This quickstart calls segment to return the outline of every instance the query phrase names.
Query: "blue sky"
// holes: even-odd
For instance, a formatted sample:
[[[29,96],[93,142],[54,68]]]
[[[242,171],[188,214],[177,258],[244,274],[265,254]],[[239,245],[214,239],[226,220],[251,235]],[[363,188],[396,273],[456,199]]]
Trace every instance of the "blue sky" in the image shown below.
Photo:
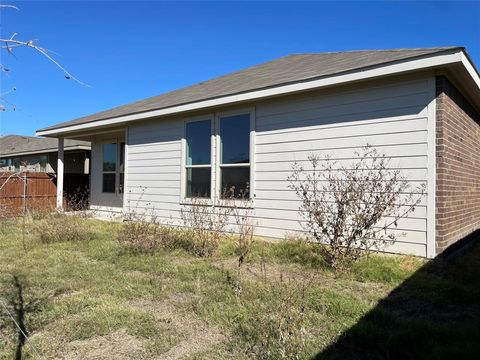
[[[64,79],[62,73],[44,58],[26,49],[18,49],[14,58],[2,52],[0,62],[10,68],[10,75],[1,77],[1,94],[14,86],[18,89],[7,98],[19,108],[0,113],[0,133],[33,135],[36,129],[172,90],[291,53],[453,45],[466,46],[475,63],[480,67],[480,2],[217,2],[29,2],[1,1],[19,6],[20,10],[1,10],[1,33],[4,38],[16,31],[19,39],[39,38],[39,44],[57,53],[56,57],[73,75],[92,86],[87,88]]]

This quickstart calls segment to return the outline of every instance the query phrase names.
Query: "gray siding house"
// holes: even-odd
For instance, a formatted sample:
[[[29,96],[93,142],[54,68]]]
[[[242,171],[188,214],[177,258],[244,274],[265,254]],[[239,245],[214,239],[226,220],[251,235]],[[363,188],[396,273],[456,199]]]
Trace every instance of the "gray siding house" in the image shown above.
[[[480,168],[480,151],[478,146],[451,150],[440,142],[440,134],[448,138],[445,115],[450,110],[438,107],[439,99],[446,94],[438,84],[448,82],[462,100],[452,103],[470,129],[461,134],[468,143],[480,143],[478,112],[480,108],[480,77],[465,49],[460,47],[341,52],[291,55],[165,94],[38,130],[37,135],[59,138],[60,154],[64,139],[88,140],[92,142],[91,207],[100,212],[120,214],[133,205],[136,212],[153,208],[158,218],[170,222],[179,221],[181,210],[193,195],[205,197],[212,203],[219,203],[223,189],[234,185],[236,189],[248,189],[258,236],[282,239],[289,233],[301,230],[298,213],[299,201],[289,188],[287,178],[295,161],[302,162],[313,152],[330,155],[340,161],[351,161],[355,151],[367,144],[374,146],[393,159],[394,164],[412,184],[426,184],[427,191],[415,213],[401,220],[395,230],[403,234],[387,251],[433,257],[457,240],[480,228],[480,215],[466,218],[462,231],[450,230],[453,203],[471,198],[480,203],[480,176],[475,171]],[[454,170],[472,179],[469,191],[460,193],[449,203],[448,198],[454,190],[445,193],[446,182],[453,179],[452,163],[441,159],[455,158],[449,151],[479,165],[466,167],[461,160]],[[480,209],[474,205],[470,205],[475,216]],[[441,183],[437,184],[438,174],[442,174]],[[439,191],[444,191],[440,200]]]

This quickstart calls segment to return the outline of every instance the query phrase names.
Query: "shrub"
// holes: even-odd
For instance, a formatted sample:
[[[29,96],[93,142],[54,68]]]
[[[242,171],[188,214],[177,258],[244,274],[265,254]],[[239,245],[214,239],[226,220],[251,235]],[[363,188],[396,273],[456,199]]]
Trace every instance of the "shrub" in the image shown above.
[[[399,234],[391,230],[397,226],[399,220],[415,210],[425,192],[424,184],[413,189],[399,169],[391,166],[391,159],[370,146],[365,146],[361,152],[355,152],[355,159],[349,163],[340,163],[330,158],[312,154],[308,157],[308,169],[299,163],[294,164],[292,173],[289,177],[290,185],[301,201],[299,212],[302,219],[302,224],[307,233],[320,243],[326,244],[326,260],[334,269],[341,269],[360,258],[369,250],[379,250],[387,245],[395,242]]]
[[[187,229],[186,234],[189,238],[191,242],[191,250],[193,254],[202,257],[209,257],[215,252],[219,245],[220,240],[223,235],[226,228],[231,210],[229,207],[211,205],[205,200],[198,198],[191,198],[191,204],[184,207],[181,212],[181,217],[183,224]]]
[[[85,219],[79,216],[62,214],[63,213],[55,213],[44,217],[43,219],[33,223],[34,228],[39,235],[42,242],[47,243],[53,243],[67,241],[85,241],[90,240],[92,235],[89,230],[89,226],[86,222]]]
[[[181,248],[189,249],[188,239],[186,236],[185,232],[168,226],[161,226],[154,220],[151,222],[136,219],[138,220],[129,220],[123,223],[118,235],[117,239],[120,244],[133,250],[142,253],[152,253],[162,248],[168,249]]]

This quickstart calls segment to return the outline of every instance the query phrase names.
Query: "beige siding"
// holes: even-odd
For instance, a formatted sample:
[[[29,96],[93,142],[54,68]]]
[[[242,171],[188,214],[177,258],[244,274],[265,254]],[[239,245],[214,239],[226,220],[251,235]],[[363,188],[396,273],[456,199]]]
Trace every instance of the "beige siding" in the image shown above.
[[[257,235],[281,238],[288,232],[302,230],[298,221],[298,207],[300,203],[293,192],[289,190],[287,179],[294,161],[305,161],[309,153],[317,152],[345,162],[351,161],[354,151],[367,144],[371,144],[393,158],[393,163],[411,181],[412,187],[427,182],[431,175],[428,156],[429,140],[428,123],[432,121],[429,109],[432,101],[431,76],[423,76],[415,78],[404,78],[334,89],[243,105],[255,107],[255,150],[254,159],[255,181],[255,199],[253,215],[257,224]],[[163,120],[154,120],[129,127],[128,151],[127,200],[129,207],[155,211],[157,216],[174,223],[180,216],[182,141],[184,130],[183,118]],[[406,233],[390,250],[425,256],[427,240],[427,204],[426,196],[415,213],[407,219],[402,219],[396,232]]]
[[[128,171],[126,189],[126,207],[134,209],[138,208],[149,213],[154,208],[156,216],[166,219],[179,219],[180,203],[181,143],[183,132],[183,121],[179,119],[173,119],[146,123],[129,127],[128,152]]]

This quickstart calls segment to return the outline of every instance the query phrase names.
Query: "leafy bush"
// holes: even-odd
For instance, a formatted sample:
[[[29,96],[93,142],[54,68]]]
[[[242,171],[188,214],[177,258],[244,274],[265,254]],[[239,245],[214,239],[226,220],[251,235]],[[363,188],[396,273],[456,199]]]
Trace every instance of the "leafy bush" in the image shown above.
[[[42,219],[33,223],[34,228],[39,235],[42,242],[47,243],[53,243],[67,241],[87,241],[91,239],[92,235],[89,229],[89,226],[85,219],[79,216],[69,215],[58,213],[50,214]]]

